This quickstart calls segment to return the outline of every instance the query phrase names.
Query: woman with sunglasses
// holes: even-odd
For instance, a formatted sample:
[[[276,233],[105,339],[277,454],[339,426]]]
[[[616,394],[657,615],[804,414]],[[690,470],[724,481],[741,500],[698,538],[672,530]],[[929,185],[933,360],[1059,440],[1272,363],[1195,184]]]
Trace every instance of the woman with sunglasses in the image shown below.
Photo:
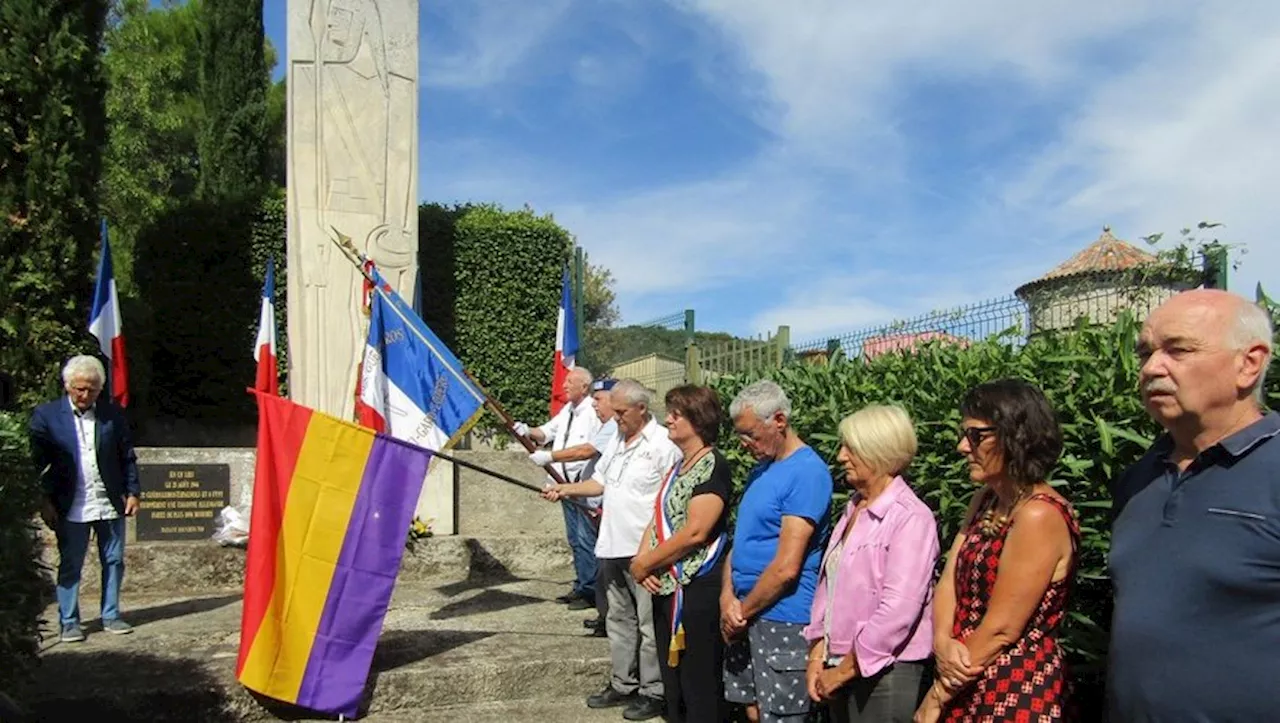
[[[1072,506],[1045,481],[1062,452],[1062,436],[1053,410],[1039,388],[1020,380],[1001,380],[973,387],[961,403],[962,427],[958,450],[967,459],[970,478],[981,485],[951,549],[934,597],[936,680],[916,714],[917,722],[1003,720],[1069,721],[1070,717],[1067,677],[1058,636],[1075,570],[1079,531]]]

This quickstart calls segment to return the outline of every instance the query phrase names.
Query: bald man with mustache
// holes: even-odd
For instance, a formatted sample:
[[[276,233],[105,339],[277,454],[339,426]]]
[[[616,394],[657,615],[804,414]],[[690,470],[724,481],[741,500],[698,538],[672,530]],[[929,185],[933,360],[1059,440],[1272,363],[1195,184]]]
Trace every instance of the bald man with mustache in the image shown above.
[[[1108,673],[1110,721],[1128,723],[1194,721],[1265,721],[1280,717],[1280,690],[1276,670],[1280,649],[1280,417],[1265,408],[1262,388],[1272,353],[1273,330],[1269,314],[1241,297],[1224,291],[1200,289],[1174,295],[1147,318],[1139,338],[1141,393],[1146,412],[1165,430],[1140,461],[1123,474],[1114,488],[1112,545],[1109,561],[1115,596]]]

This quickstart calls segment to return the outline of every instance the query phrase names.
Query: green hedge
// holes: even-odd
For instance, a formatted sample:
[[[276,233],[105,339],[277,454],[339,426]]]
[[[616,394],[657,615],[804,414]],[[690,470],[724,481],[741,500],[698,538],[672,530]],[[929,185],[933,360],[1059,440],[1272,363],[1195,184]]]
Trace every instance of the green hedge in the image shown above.
[[[263,198],[252,222],[250,247],[251,275],[260,295],[268,257],[274,261],[274,302],[277,342],[277,369],[281,395],[286,395],[288,388],[286,371],[288,367],[287,307],[286,294],[288,277],[286,245],[286,226],[287,204],[284,189],[280,188],[269,193]],[[249,322],[251,339],[257,336],[258,317],[256,313]]]
[[[539,216],[528,210],[505,211],[495,206],[477,206],[463,209],[453,227],[455,300],[453,310],[453,348],[465,365],[515,417],[535,423],[547,418],[557,310],[561,292],[562,273],[573,243],[569,233],[548,216]]]
[[[0,659],[6,662],[0,668],[0,691],[11,691],[31,673],[38,659],[41,616],[51,583],[40,561],[40,545],[35,524],[41,501],[28,447],[25,415],[0,412],[0,581]]]
[[[214,422],[251,422],[255,416],[252,401],[244,390],[253,384],[254,369],[251,351],[259,310],[260,284],[255,278],[250,250],[253,224],[259,210],[257,199],[233,202],[192,200],[170,211],[140,233],[136,243],[135,278],[140,295],[151,313],[140,352],[150,358],[150,378],[140,386],[140,404],[149,414]]]
[[[831,465],[833,473],[839,478],[837,424],[842,417],[870,403],[898,403],[914,418],[920,449],[907,476],[919,494],[936,510],[944,550],[953,538],[976,486],[969,480],[965,463],[957,452],[960,398],[974,385],[997,378],[1020,377],[1040,386],[1055,407],[1064,431],[1064,454],[1050,481],[1074,504],[1080,515],[1083,535],[1079,570],[1063,641],[1087,708],[1099,704],[1111,606],[1111,590],[1104,559],[1109,548],[1110,483],[1119,472],[1139,458],[1159,430],[1142,408],[1138,392],[1137,323],[1126,317],[1110,328],[1083,326],[1069,332],[1038,336],[1020,347],[998,337],[964,347],[931,343],[912,354],[884,354],[869,362],[846,361],[827,366],[792,365],[768,374],[786,390],[792,401],[795,428]],[[719,441],[738,467],[739,485],[750,462],[728,427]],[[725,377],[714,383],[726,405],[743,386],[758,377]],[[1266,382],[1273,407],[1280,398],[1280,375],[1273,373]],[[836,508],[841,510],[848,488],[840,484]]]

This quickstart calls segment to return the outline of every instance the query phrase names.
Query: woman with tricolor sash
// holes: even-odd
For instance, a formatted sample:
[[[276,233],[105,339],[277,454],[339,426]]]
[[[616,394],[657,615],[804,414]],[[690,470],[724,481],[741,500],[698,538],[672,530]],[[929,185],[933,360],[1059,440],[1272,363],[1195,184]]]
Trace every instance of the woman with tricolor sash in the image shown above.
[[[713,445],[719,433],[723,414],[716,393],[705,387],[687,385],[671,389],[665,397],[667,437],[682,451],[682,460],[667,473],[656,498],[654,517],[631,564],[631,575],[655,596],[653,604],[654,626],[666,701],[667,722],[716,723],[723,719],[722,669],[724,644],[719,631],[719,600],[731,484],[728,463]]]

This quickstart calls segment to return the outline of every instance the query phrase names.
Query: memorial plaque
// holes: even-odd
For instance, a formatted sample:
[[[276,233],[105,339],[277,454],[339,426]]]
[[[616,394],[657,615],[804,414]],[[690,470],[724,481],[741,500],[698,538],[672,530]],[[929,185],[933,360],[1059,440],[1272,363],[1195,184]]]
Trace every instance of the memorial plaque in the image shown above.
[[[230,492],[230,466],[226,464],[143,464],[138,467],[141,489],[140,506],[136,522],[137,541],[165,541],[211,539],[220,510],[229,504]]]

